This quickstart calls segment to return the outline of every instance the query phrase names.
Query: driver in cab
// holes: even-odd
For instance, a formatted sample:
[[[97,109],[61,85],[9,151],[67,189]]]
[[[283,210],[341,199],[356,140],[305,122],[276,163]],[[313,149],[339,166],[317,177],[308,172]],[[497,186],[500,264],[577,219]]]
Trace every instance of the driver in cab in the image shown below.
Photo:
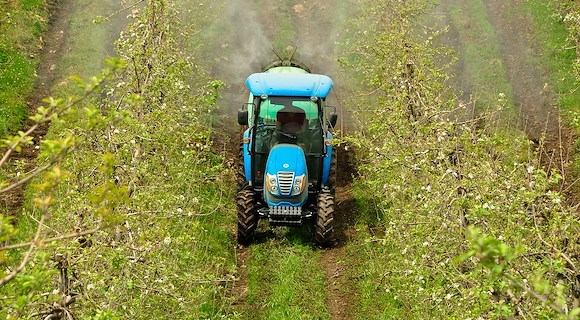
[[[285,107],[277,112],[276,120],[276,126],[278,130],[280,130],[278,139],[279,143],[284,143],[299,144],[306,127],[306,115],[304,110],[294,106],[289,107]]]

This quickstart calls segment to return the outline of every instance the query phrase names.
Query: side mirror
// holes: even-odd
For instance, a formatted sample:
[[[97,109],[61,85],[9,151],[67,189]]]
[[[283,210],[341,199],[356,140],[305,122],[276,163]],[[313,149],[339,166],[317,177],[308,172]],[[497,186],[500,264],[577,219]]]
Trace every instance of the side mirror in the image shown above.
[[[338,117],[338,114],[334,112],[332,112],[331,114],[330,112],[330,118],[329,120],[331,127],[335,128],[334,127],[336,126]]]
[[[248,110],[246,109],[244,110],[238,110],[238,123],[243,126],[248,125]]]

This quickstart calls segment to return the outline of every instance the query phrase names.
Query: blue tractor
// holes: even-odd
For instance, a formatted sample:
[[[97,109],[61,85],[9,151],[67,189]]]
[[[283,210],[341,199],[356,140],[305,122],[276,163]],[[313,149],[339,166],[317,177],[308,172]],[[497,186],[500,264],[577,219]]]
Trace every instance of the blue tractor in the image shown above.
[[[306,221],[314,221],[313,239],[319,246],[331,246],[333,241],[335,201],[334,190],[336,179],[336,159],[333,153],[332,128],[336,125],[337,117],[336,108],[327,104],[326,99],[333,86],[333,82],[328,76],[310,73],[308,69],[298,64],[289,63],[275,65],[260,73],[254,73],[247,78],[246,85],[250,93],[248,101],[238,112],[238,123],[245,128],[242,139],[238,183],[237,206],[238,223],[237,236],[238,242],[245,245],[250,243],[260,219],[267,219],[270,226],[300,226]]]

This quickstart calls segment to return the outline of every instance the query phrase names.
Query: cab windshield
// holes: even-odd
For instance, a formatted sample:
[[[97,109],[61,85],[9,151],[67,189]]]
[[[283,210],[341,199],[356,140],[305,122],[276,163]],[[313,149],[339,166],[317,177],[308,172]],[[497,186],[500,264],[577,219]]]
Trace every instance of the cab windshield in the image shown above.
[[[303,149],[306,156],[310,183],[316,183],[319,175],[324,143],[322,125],[317,102],[313,101],[308,97],[270,97],[260,102],[258,115],[256,121],[254,150],[256,157],[255,177],[260,181],[270,149],[278,143],[287,143],[299,145]]]
[[[321,119],[319,117],[318,106],[316,102],[312,101],[307,97],[269,97],[261,102],[258,116],[256,120],[256,152],[261,152],[268,153],[271,148],[276,144],[281,143],[292,143],[301,146],[306,154],[321,154],[323,150],[322,131]]]

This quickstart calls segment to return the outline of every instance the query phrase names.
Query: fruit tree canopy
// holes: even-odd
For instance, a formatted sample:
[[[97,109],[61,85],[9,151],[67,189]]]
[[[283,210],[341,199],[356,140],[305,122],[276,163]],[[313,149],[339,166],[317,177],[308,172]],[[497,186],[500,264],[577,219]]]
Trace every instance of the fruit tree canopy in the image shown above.
[[[247,78],[246,85],[250,91],[255,96],[260,96],[264,94],[271,96],[296,96],[311,97],[326,98],[333,86],[333,82],[327,75],[311,74],[283,73],[254,73]]]

